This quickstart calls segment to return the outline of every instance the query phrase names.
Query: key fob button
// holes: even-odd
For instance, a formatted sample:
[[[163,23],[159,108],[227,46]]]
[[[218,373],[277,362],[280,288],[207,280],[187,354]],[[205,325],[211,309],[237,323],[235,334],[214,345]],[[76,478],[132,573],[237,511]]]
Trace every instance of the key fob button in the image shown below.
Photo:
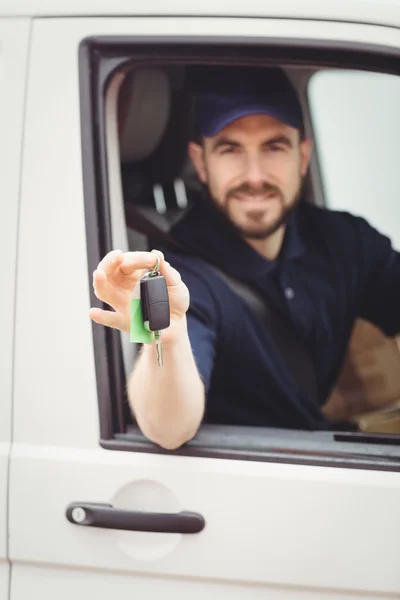
[[[170,313],[168,291],[165,279],[162,275],[144,277],[141,281],[141,294],[143,318],[144,322],[148,322],[149,330],[154,331],[166,329],[170,323]]]

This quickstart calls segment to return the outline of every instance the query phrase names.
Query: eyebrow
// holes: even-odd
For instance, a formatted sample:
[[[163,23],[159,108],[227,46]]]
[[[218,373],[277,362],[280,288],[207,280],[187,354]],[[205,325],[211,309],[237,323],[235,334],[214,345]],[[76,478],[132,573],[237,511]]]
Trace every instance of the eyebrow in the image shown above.
[[[294,145],[293,144],[290,138],[285,135],[281,134],[278,135],[263,142],[263,145],[281,144],[286,146],[290,148]]]
[[[289,148],[293,148],[293,144],[289,137],[283,134],[279,134],[271,138],[264,140],[262,143],[263,146],[278,144],[282,144]],[[212,151],[215,151],[222,147],[227,146],[234,148],[237,148],[241,146],[241,144],[233,139],[222,137],[215,141],[212,147]]]
[[[240,143],[236,141],[225,137],[221,137],[214,142],[212,146],[212,150],[214,151],[224,146],[237,147],[235,148],[240,147]]]

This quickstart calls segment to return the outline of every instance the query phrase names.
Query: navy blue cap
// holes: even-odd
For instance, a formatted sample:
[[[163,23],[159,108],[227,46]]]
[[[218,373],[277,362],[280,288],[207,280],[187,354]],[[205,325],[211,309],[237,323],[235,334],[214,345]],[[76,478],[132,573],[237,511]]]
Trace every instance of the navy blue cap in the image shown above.
[[[195,88],[194,126],[196,134],[205,137],[212,137],[233,121],[252,114],[263,114],[271,116],[284,123],[298,129],[303,129],[303,120],[302,109],[295,90],[290,81],[281,68],[246,67],[211,67],[198,67]]]

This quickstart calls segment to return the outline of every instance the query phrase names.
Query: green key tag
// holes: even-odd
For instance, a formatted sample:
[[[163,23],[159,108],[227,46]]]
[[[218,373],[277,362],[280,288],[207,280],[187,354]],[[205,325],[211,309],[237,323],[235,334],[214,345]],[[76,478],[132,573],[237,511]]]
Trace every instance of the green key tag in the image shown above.
[[[141,343],[152,344],[153,340],[153,336],[152,332],[147,330],[144,326],[140,293],[140,281],[135,288],[133,295],[138,297],[132,297],[130,303],[130,342],[135,343]]]

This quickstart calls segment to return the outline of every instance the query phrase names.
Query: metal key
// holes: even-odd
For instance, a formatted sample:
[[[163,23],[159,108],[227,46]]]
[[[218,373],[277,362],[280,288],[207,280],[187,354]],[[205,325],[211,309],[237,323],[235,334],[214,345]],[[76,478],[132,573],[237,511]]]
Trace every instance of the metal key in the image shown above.
[[[161,331],[159,330],[154,332],[154,336],[156,348],[157,363],[159,367],[163,367],[163,354],[162,350]]]
[[[157,362],[159,366],[163,366],[161,331],[170,326],[170,312],[168,292],[165,278],[158,272],[159,260],[158,260],[155,268],[144,276],[140,281],[143,318],[144,325],[148,330],[153,332],[156,347],[157,357]]]

